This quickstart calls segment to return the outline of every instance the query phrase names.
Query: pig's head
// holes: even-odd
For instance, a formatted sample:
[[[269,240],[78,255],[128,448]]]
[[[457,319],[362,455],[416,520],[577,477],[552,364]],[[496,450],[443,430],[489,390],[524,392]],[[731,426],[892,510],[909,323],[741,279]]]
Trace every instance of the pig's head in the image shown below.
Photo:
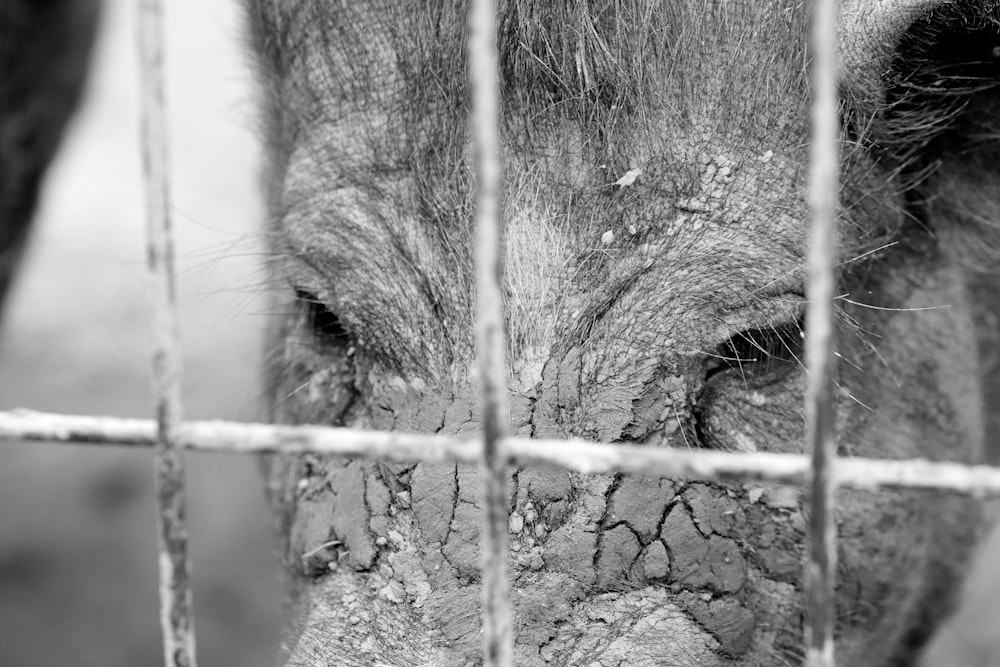
[[[506,2],[499,9],[510,434],[696,448],[797,453],[803,449],[803,320],[809,94],[806,9],[799,0]],[[473,324],[472,205],[463,3],[250,1],[253,40],[260,64],[270,157],[272,273],[281,296],[271,341],[270,382],[275,420],[470,436],[478,430]],[[981,442],[979,308],[970,294],[977,260],[989,259],[997,128],[992,119],[1000,35],[987,3],[886,0],[845,5],[841,33],[843,114],[841,213],[839,221],[838,366],[840,454],[876,457],[974,460]],[[509,487],[511,579],[517,665],[792,665],[801,658],[803,506],[797,489],[526,468],[512,471]],[[286,659],[289,665],[467,665],[480,661],[479,478],[468,466],[383,463],[304,456],[270,461],[269,477],[296,589]],[[839,493],[838,650],[845,665],[907,665],[947,606],[976,530],[976,508],[963,500],[927,493]]]

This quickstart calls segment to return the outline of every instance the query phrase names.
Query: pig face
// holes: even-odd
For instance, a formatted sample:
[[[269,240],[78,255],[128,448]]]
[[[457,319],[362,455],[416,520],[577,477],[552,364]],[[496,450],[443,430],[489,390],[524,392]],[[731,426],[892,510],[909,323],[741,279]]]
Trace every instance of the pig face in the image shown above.
[[[809,93],[806,7],[796,0],[506,2],[499,6],[505,297],[511,434],[742,451],[803,451],[802,362]],[[269,147],[271,274],[280,305],[269,340],[269,384],[275,420],[460,435],[477,432],[471,233],[473,191],[467,117],[465,3],[262,1],[248,3]],[[979,360],[990,338],[984,287],[994,246],[995,95],[1000,17],[988,2],[885,1],[843,4],[840,29],[842,116],[836,371],[840,454],[888,458],[977,459],[983,430]],[[523,468],[510,476],[511,581],[517,665],[797,665],[801,658],[803,516],[799,489]],[[465,665],[479,662],[479,482],[476,471],[460,465],[392,464],[305,456],[272,458],[267,471],[295,590],[286,665]],[[843,491],[839,493],[838,651],[845,665],[908,665],[947,607],[979,521],[972,502],[927,494]]]

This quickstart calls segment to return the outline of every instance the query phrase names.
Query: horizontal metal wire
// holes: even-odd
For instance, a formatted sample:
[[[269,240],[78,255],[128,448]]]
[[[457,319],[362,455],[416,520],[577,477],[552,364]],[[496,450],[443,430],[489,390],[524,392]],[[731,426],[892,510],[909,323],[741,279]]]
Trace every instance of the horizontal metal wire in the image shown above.
[[[810,459],[806,455],[760,452],[736,452],[644,446],[626,443],[598,443],[576,439],[547,439],[504,438],[503,447],[509,465],[552,465],[583,473],[622,472],[700,480],[749,481],[802,484],[811,480]],[[190,421],[180,425],[178,438],[185,449],[239,453],[305,453],[382,458],[403,461],[478,463],[483,443],[478,439],[314,426],[296,426],[218,421]],[[920,459],[895,460],[844,457],[834,460],[831,472],[837,485],[861,489],[900,488],[934,489],[978,496],[1000,496],[1000,468]],[[156,439],[156,421],[56,414],[19,409],[0,413],[0,441],[37,441],[126,446],[152,446]]]

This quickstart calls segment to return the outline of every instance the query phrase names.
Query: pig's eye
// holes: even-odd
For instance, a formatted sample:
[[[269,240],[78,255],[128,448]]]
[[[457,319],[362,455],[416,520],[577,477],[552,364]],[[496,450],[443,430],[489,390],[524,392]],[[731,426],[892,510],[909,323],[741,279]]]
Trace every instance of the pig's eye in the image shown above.
[[[780,380],[801,368],[803,363],[804,322],[800,320],[779,325],[763,327],[740,332],[718,347],[708,358],[706,382],[724,373],[737,373],[747,385],[759,386]]]
[[[296,299],[304,314],[306,326],[318,343],[343,346],[350,342],[350,335],[337,315],[330,310],[315,294],[302,289],[296,289]]]

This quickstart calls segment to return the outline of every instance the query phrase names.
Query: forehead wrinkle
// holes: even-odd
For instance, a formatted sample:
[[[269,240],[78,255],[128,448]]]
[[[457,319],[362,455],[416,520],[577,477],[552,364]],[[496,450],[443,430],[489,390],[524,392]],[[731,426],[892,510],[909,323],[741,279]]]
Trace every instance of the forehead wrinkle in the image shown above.
[[[676,123],[716,117],[721,130],[736,129],[751,119],[758,127],[777,122],[786,109],[782,100],[799,101],[805,93],[805,11],[800,1],[750,0],[743,2],[663,2],[648,0],[625,2],[588,2],[552,3],[506,3],[527,12],[505,22],[517,26],[501,30],[501,63],[504,87],[512,106],[524,113],[527,127],[545,120],[572,118],[586,126],[588,137],[606,134],[624,119],[639,119],[614,135],[626,139],[644,130],[655,131],[655,124],[644,128],[641,121],[647,113],[670,108]]]
[[[410,196],[379,205],[395,211],[372,220],[352,209],[347,216],[328,208],[324,224],[340,224],[339,234],[350,234],[353,226],[382,226],[373,236],[371,228],[326,253],[365,253],[365,245],[409,268],[393,277],[412,284],[402,292],[419,294],[419,308],[433,313],[432,304],[448,300],[435,295],[466,292],[469,279],[470,191],[465,120],[466,96],[462,42],[465,18],[452,15],[431,30],[404,29],[429,20],[408,3],[325,4],[302,2],[287,3],[306,24],[297,44],[291,44],[293,68],[291,102],[302,126],[299,146],[316,157],[308,172],[315,192],[331,187],[354,189],[369,203],[385,199],[386,185],[400,179],[408,181]],[[675,28],[696,17],[711,15],[730,19],[707,26],[698,20],[698,34],[684,38],[700,46],[685,54],[668,27],[650,29],[650,38],[662,41],[642,73],[666,71],[673,77],[651,88],[658,104],[667,98],[686,102],[652,108],[620,108],[611,115],[577,116],[572,104],[553,104],[551,99],[516,97],[543,84],[517,69],[507,72],[504,114],[508,173],[516,173],[548,147],[560,130],[572,135],[574,166],[566,170],[565,154],[549,149],[549,164],[542,170],[540,186],[547,210],[561,210],[563,229],[554,235],[567,257],[596,240],[583,238],[596,225],[603,225],[606,206],[593,206],[595,188],[605,188],[621,173],[600,172],[598,166],[607,160],[613,170],[635,159],[664,160],[695,120],[681,113],[724,93],[731,82],[713,82],[704,76],[681,76],[685,61],[695,63],[702,74],[743,49],[741,40],[761,39],[767,25],[785,22],[789,31],[795,19],[764,10],[775,3],[751,2],[757,32],[737,36],[733,3],[711,3],[711,8],[684,2],[669,16],[664,4],[634,1],[621,6],[656,8],[662,21],[673,17]],[[609,24],[599,16],[589,22],[603,42],[617,44],[619,64],[629,55],[624,42],[609,32]],[[468,296],[451,299],[453,322],[471,323]],[[772,108],[766,116],[740,121],[729,134],[749,131],[780,113]],[[334,27],[351,34],[347,39],[333,40],[334,21],[357,14],[363,17]],[[772,58],[773,82],[788,76],[787,62]],[[509,60],[526,55],[519,43],[501,54]],[[363,38],[367,46],[352,61],[348,48]],[[706,137],[726,122],[724,118],[704,124]],[[444,13],[446,4],[424,3]],[[573,72],[564,68],[553,71],[564,78]],[[353,289],[364,291],[365,273]],[[325,11],[326,21],[306,20]],[[503,3],[505,10],[525,4]],[[434,321],[428,314],[420,318],[425,324]],[[532,253],[527,262],[535,265],[538,257]],[[705,41],[714,34],[726,40]],[[609,3],[590,3],[605,10]],[[375,6],[386,10],[372,16]],[[577,206],[566,208],[574,196]]]
[[[541,118],[573,118],[597,128],[612,128],[618,115],[632,115],[668,105],[680,115],[704,113],[723,99],[733,118],[754,114],[758,123],[774,115],[774,100],[799,87],[804,74],[804,11],[800,2],[767,0],[739,2],[661,2],[657,0],[574,0],[567,3],[535,3],[510,0],[499,4],[499,46],[505,114],[519,127]],[[306,118],[321,118],[330,111],[308,101],[348,103],[373,96],[403,115],[441,114],[463,125],[467,101],[464,48],[466,33],[464,14],[451,2],[404,3],[388,2],[331,3],[301,0],[285,4],[285,22],[298,22],[297,40],[283,45],[291,57],[319,63],[300,69],[297,87],[313,111]],[[443,102],[431,110],[432,97]],[[404,90],[407,98],[394,97]]]
[[[797,77],[796,65],[774,48],[799,49],[802,36],[795,31],[800,12],[758,0],[746,3],[654,3],[644,0],[610,4],[590,1],[571,4],[577,17],[590,27],[580,35],[590,40],[583,53],[603,54],[599,62],[574,64],[567,49],[577,48],[569,42],[555,42],[553,31],[571,32],[562,23],[545,32],[545,21],[560,13],[528,3],[502,2],[502,35],[526,36],[524,40],[501,39],[501,60],[504,66],[504,135],[513,152],[529,153],[543,148],[550,128],[570,121],[580,126],[581,143],[594,165],[611,160],[626,168],[644,155],[655,153],[667,127],[680,135],[698,126],[707,134],[774,136],[773,123],[805,129],[804,119],[788,113],[790,105],[779,102],[787,80]],[[446,12],[447,3],[422,3],[419,11],[410,3],[362,3],[348,10],[339,4],[330,5],[324,20],[311,20],[320,5],[301,1],[291,3],[305,23],[299,43],[288,47],[296,56],[289,90],[298,123],[307,127],[321,124],[337,130],[338,140],[323,149],[335,153],[328,162],[339,178],[359,182],[393,170],[410,170],[426,183],[426,199],[446,209],[460,209],[464,195],[440,198],[440,185],[453,179],[456,171],[468,173],[466,118],[467,95],[462,44],[465,28],[459,12]],[[582,91],[553,91],[547,79],[572,80],[580,66],[594,78],[605,70],[610,80],[643,79],[646,99],[631,105],[604,100],[579,113],[587,95],[607,95],[599,84]],[[645,39],[625,39],[618,16],[641,16]],[[766,89],[766,105],[744,75],[749,68]],[[782,25],[788,39],[765,34]],[[543,48],[549,64],[531,48]],[[743,89],[731,95],[738,79]],[[741,75],[723,74],[739,68]],[[764,52],[756,59],[743,56]]]
[[[345,322],[351,324],[355,334],[371,342],[367,348],[388,363],[407,369],[434,363],[441,366],[452,353],[461,353],[467,345],[449,333],[467,328],[469,294],[458,277],[461,271],[450,256],[451,248],[434,237],[422,220],[416,203],[414,178],[405,173],[382,177],[377,183],[365,183],[364,188],[348,182],[331,186],[323,165],[316,162],[315,154],[301,147],[293,154],[283,190],[287,208],[280,227],[289,252],[314,268],[314,280],[321,282],[310,290],[329,295],[329,302]]]

